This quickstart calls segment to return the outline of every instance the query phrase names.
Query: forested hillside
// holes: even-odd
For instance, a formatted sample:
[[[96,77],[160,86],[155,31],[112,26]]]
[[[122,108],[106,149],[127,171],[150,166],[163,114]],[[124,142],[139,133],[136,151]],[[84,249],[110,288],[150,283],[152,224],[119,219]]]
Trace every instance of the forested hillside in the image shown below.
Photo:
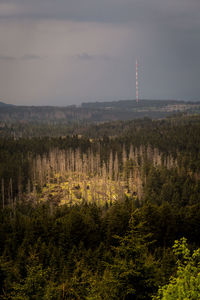
[[[0,135],[0,166],[1,190],[0,207],[0,299],[153,299],[172,299],[163,297],[172,290],[177,299],[185,299],[184,293],[179,295],[179,283],[183,282],[181,289],[190,290],[198,295],[199,283],[193,280],[185,289],[184,276],[191,277],[192,271],[199,273],[199,252],[194,250],[200,247],[199,235],[200,226],[200,117],[183,115],[160,120],[142,119],[130,121],[119,121],[100,124],[71,125],[66,127],[61,124],[50,124],[45,127],[31,124],[23,125],[23,134]],[[190,250],[194,252],[190,259]],[[188,296],[188,299],[199,299]]]
[[[121,101],[106,102],[84,103],[79,106],[74,105],[61,107],[53,106],[30,106],[0,105],[0,127],[11,126],[15,123],[21,124],[28,123],[41,123],[46,125],[53,124],[55,125],[60,124],[66,124],[68,125],[75,122],[80,123],[94,123],[121,120],[132,120],[132,119],[148,117],[156,119],[172,115],[175,113],[188,113],[192,114],[196,113],[200,113],[200,102],[190,102],[171,100],[141,100],[137,104],[135,100],[119,100]]]

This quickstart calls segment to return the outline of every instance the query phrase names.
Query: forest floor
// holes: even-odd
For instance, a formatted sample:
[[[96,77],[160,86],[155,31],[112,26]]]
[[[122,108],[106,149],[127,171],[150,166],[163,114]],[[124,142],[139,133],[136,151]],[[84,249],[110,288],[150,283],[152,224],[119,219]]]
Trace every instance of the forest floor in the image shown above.
[[[125,181],[120,180],[113,180],[107,179],[97,176],[92,177],[85,175],[81,173],[74,172],[62,177],[58,174],[55,175],[55,178],[48,183],[43,187],[39,196],[39,201],[50,201],[57,205],[61,205],[65,204],[70,205],[79,204],[84,202],[89,203],[93,202],[101,206],[105,205],[106,203],[109,205],[120,199],[124,199],[126,197],[136,197],[136,188],[133,183],[130,189],[130,184]]]

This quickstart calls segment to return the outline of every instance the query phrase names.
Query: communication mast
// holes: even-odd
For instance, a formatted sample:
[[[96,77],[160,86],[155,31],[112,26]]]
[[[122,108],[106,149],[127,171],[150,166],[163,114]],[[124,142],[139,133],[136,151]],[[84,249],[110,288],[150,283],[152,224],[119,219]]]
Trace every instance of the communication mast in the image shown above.
[[[139,97],[138,86],[138,62],[136,58],[136,103],[140,102],[139,101]]]

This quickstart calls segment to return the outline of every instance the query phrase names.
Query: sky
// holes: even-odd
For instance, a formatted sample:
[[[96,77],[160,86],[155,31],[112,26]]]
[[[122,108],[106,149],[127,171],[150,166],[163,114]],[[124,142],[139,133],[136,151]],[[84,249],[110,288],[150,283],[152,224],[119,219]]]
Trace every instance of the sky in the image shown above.
[[[18,105],[52,105],[65,106],[84,102],[107,101],[126,99],[135,99],[135,61],[138,60],[139,70],[139,99],[171,99],[191,101],[200,100],[200,0],[39,0],[0,0],[0,101]]]

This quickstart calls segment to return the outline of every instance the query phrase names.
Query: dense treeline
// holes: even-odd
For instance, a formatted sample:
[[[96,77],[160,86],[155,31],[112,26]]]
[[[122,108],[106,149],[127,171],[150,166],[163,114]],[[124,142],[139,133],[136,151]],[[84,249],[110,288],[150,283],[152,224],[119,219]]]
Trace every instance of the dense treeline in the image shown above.
[[[175,187],[173,183],[177,181],[183,183],[179,189],[184,190],[184,185],[191,186],[189,190],[190,198],[195,198],[198,193],[198,186],[200,163],[199,149],[200,147],[200,119],[197,117],[154,121],[147,119],[124,123],[124,122],[105,124],[98,127],[94,126],[90,128],[100,137],[95,137],[88,127],[88,137],[75,135],[55,138],[49,137],[25,139],[0,138],[0,151],[1,207],[3,198],[16,198],[28,189],[29,190],[28,184],[33,188],[33,184],[38,184],[38,179],[34,178],[34,164],[38,166],[40,161],[41,168],[45,169],[43,162],[51,160],[52,152],[55,157],[54,162],[49,162],[49,169],[60,169],[63,162],[63,155],[65,156],[64,160],[69,160],[73,153],[74,159],[77,160],[77,152],[79,152],[82,161],[85,160],[91,161],[94,157],[98,158],[99,168],[103,174],[102,168],[106,169],[107,175],[111,168],[116,169],[122,179],[125,176],[121,173],[127,173],[127,177],[136,177],[137,172],[137,179],[142,180],[144,186],[151,179],[147,179],[154,175],[161,178],[157,180],[161,182],[160,187],[164,188],[163,183],[167,184],[173,191]],[[178,192],[180,198],[183,192],[176,189],[176,195]],[[104,128],[107,128],[107,133],[114,136],[105,135]],[[44,177],[48,175],[48,167],[45,171]],[[111,170],[115,178],[116,170]],[[60,157],[54,153],[61,153]],[[57,161],[57,167],[55,168],[55,161]],[[116,163],[120,166],[115,168]],[[161,168],[154,168],[159,165]]]
[[[175,239],[185,236],[193,247],[199,247],[199,229],[200,205],[188,206],[178,210],[167,203],[158,206],[149,203],[135,209],[132,201],[127,200],[122,202],[117,202],[109,208],[105,207],[100,208],[94,204],[69,207],[62,206],[52,211],[47,203],[33,207],[29,205],[17,207],[14,213],[9,209],[4,210],[0,216],[1,230],[0,234],[1,244],[0,274],[1,280],[1,299],[150,299],[152,295],[156,293],[158,286],[167,283],[175,268],[175,258],[171,248]]]
[[[150,123],[163,127],[164,123],[168,128],[168,126],[172,127],[179,124],[180,126],[194,124],[198,125],[200,116],[198,114],[190,115],[183,113],[178,113],[175,115],[173,115],[167,119],[155,120],[151,121],[151,119],[147,117],[142,118],[144,119],[137,118],[132,120],[126,121],[122,121],[122,119],[116,120],[111,122],[105,121],[92,121],[84,120],[69,121],[59,122],[54,120],[50,120],[46,122],[39,121],[39,122],[27,120],[26,122],[18,121],[0,122],[0,137],[8,138],[9,137],[16,139],[20,138],[41,137],[57,137],[69,135],[83,135],[92,138],[97,138],[105,136],[115,136],[127,134],[131,131],[131,132],[135,131],[137,132],[147,124]]]
[[[168,283],[172,274],[182,274],[184,264],[176,263],[176,257],[172,248],[175,240],[183,237],[187,238],[190,250],[200,247],[199,235],[200,229],[200,136],[200,117],[179,117],[166,120],[153,121],[148,119],[126,122],[117,122],[87,127],[87,135],[69,135],[64,137],[0,138],[0,172],[1,184],[0,237],[0,299],[127,299],[151,299],[157,292],[159,287]],[[187,256],[189,268],[192,262]],[[187,250],[183,243],[180,249]]]

